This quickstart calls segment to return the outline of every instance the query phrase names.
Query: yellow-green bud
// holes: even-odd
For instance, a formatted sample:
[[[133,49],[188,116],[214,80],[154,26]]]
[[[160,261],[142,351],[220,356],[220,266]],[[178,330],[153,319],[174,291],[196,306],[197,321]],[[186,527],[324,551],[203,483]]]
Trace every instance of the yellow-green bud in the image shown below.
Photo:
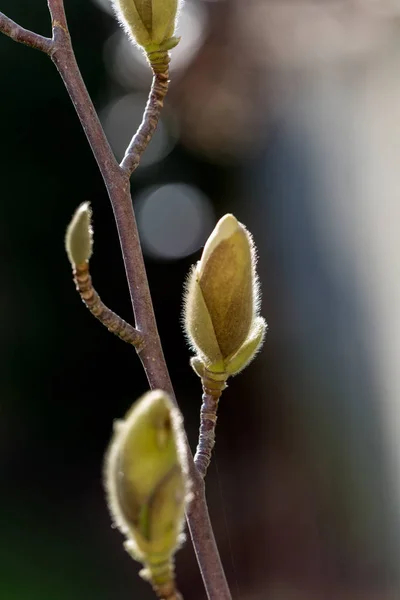
[[[89,203],[85,202],[78,207],[67,229],[65,240],[65,245],[68,257],[72,265],[80,265],[88,261],[91,257],[93,244],[93,233],[91,225],[91,211]]]
[[[135,403],[124,419],[115,423],[114,432],[105,461],[105,483],[110,511],[116,525],[127,538],[126,547],[129,553],[151,570],[153,564],[168,563],[181,542],[184,523],[184,510],[188,497],[188,480],[185,447],[183,441],[182,418],[166,393],[156,390],[146,394]]]
[[[184,312],[184,323],[187,336],[190,343],[197,355],[196,372],[201,372],[200,362],[210,371],[227,373],[227,375],[234,375],[247,365],[261,346],[266,328],[265,320],[258,316],[260,298],[259,289],[255,268],[256,260],[254,246],[250,233],[233,215],[227,214],[218,223],[206,243],[201,259],[193,269],[187,282]]]
[[[179,42],[179,38],[175,38],[174,34],[179,6],[179,0],[112,0],[113,5],[117,16],[122,25],[135,43],[144,48],[147,53],[158,51],[166,51],[172,48]]]

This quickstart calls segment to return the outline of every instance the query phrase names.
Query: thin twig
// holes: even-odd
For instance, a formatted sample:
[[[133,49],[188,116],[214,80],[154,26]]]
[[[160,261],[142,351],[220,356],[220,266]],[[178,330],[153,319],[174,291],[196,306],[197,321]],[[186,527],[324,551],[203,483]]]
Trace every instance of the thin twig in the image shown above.
[[[129,177],[130,173],[120,167],[114,157],[80,73],[73,50],[67,25],[63,0],[48,0],[53,29],[53,38],[49,53],[61,76],[75,108],[98,165],[108,192],[116,222],[137,329],[142,332],[145,339],[145,347],[139,354],[151,388],[166,390],[176,401],[162,349],[155,318],[130,192]],[[192,480],[193,499],[187,510],[187,521],[208,598],[212,600],[232,600],[219,555],[209,517],[203,481],[196,468],[190,453],[189,474]]]
[[[2,13],[0,11],[0,31],[15,41],[46,53],[46,54],[50,54],[52,47],[52,40],[24,28]]]
[[[169,79],[168,64],[167,64],[164,71],[154,73],[152,85],[147,103],[141,124],[129,145],[127,149],[124,157],[120,165],[123,170],[130,176],[139,164],[140,159],[144,151],[147,147],[156,129],[159,119],[165,96],[168,90]]]
[[[196,467],[202,478],[206,476],[207,470],[211,460],[212,451],[215,444],[215,430],[217,419],[217,414],[218,402],[221,395],[226,386],[226,381],[227,377],[225,373],[218,374],[205,371],[202,381],[203,390],[202,403],[200,414],[200,426],[199,439],[194,459]]]
[[[144,337],[139,331],[116,314],[103,303],[93,286],[89,270],[89,263],[85,262],[80,265],[75,265],[73,272],[76,288],[85,304],[90,311],[108,330],[116,335],[122,340],[131,344],[136,348],[137,352],[140,352],[144,344]]]

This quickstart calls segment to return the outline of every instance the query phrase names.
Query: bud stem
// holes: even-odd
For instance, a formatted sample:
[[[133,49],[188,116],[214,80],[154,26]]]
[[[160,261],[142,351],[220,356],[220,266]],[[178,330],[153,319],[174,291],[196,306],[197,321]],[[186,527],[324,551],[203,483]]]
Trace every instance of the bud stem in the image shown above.
[[[157,596],[161,600],[183,600],[183,597],[177,589],[176,590],[175,584],[165,584],[159,587],[153,585],[153,588]]]
[[[90,311],[108,330],[116,335],[121,339],[133,345],[139,353],[142,348],[144,341],[143,335],[136,329],[116,314],[103,303],[93,286],[89,270],[89,263],[86,262],[79,265],[75,265],[73,270],[74,280],[76,288],[85,304]]]
[[[205,478],[209,464],[210,464],[212,451],[215,444],[215,430],[217,419],[217,412],[219,399],[226,386],[226,381],[227,377],[225,373],[212,373],[205,370],[205,375],[202,379],[203,392],[202,399],[202,404],[200,412],[200,426],[198,443],[194,459],[196,467],[202,478]]]
[[[154,75],[152,85],[142,121],[137,131],[130,142],[120,166],[124,172],[130,176],[136,169],[139,164],[141,156],[147,147],[157,127],[164,100],[168,90],[169,78],[169,71],[168,69],[169,57],[166,51],[162,62],[152,65]]]
[[[173,562],[169,559],[166,563],[150,565],[148,567],[150,575],[150,580],[153,588],[157,596],[160,600],[183,600],[182,596],[176,588],[174,570]]]

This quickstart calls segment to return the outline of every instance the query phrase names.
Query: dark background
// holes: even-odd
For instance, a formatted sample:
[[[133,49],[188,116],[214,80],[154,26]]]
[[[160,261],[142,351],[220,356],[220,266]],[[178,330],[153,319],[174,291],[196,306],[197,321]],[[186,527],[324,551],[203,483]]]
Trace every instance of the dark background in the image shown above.
[[[377,363],[360,273],[350,248],[341,251],[341,238],[323,210],[334,199],[319,178],[320,162],[314,139],[340,128],[343,154],[348,143],[360,144],[336,104],[354,98],[354,76],[363,76],[370,53],[318,67],[282,65],[274,54],[270,23],[251,36],[245,26],[258,2],[200,2],[186,2],[201,11],[202,35],[192,56],[173,74],[166,124],[173,150],[166,156],[140,168],[131,181],[134,201],[155,187],[183,182],[204,195],[207,217],[195,246],[173,259],[146,252],[146,263],[161,339],[193,449],[196,443],[201,391],[199,381],[189,367],[189,355],[180,324],[183,283],[213,225],[225,212],[232,212],[253,232],[258,251],[263,300],[262,311],[271,328],[262,353],[244,373],[232,381],[220,404],[216,453],[207,480],[210,512],[233,594],[236,599],[364,598],[389,599],[398,593],[398,546],[397,469],[384,424],[387,417],[381,401],[388,394]],[[94,212],[95,252],[90,266],[95,285],[105,303],[128,320],[133,319],[110,205],[99,173],[67,94],[51,62],[43,55],[0,36],[1,78],[0,112],[1,118],[0,159],[1,187],[0,253],[2,282],[0,297],[0,462],[1,489],[0,598],[6,600],[123,600],[153,597],[149,586],[137,577],[138,567],[123,550],[121,534],[111,528],[102,487],[102,461],[113,423],[148,386],[135,353],[94,321],[75,292],[63,244],[64,229],[77,205],[89,199]],[[113,17],[88,0],[66,0],[65,5],[78,62],[95,105],[101,112],[120,96],[146,92],[147,80],[112,78],[106,42],[118,29]],[[49,35],[49,20],[45,1],[2,0],[0,9],[25,27]],[[177,556],[178,581],[185,599],[205,598],[189,540]],[[327,143],[325,162],[342,175],[352,178],[358,167],[345,159],[345,168]],[[177,215],[166,209],[165,228],[183,226]],[[321,89],[321,73],[334,83],[327,91],[313,94],[310,90]],[[281,38],[282,55],[290,54],[291,39]],[[260,45],[260,37],[271,43],[270,54]],[[321,128],[321,115],[327,115],[330,129]],[[327,249],[326,237],[331,235],[337,243]]]

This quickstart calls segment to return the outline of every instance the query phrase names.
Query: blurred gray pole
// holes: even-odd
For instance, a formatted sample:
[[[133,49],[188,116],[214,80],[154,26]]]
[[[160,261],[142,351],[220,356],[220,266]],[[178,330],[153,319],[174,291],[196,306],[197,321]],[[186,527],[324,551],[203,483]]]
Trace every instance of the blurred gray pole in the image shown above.
[[[317,66],[287,76],[284,87],[291,102],[286,103],[274,132],[267,140],[267,150],[251,168],[256,179],[253,220],[249,225],[258,240],[265,240],[260,252],[269,257],[279,278],[270,285],[278,307],[275,322],[271,323],[273,340],[279,343],[285,376],[284,383],[292,416],[321,507],[321,526],[340,570],[352,579],[383,581],[398,575],[400,488],[400,222],[400,54],[392,50],[368,61]],[[267,274],[261,273],[261,281],[268,282]],[[269,294],[267,282],[263,294]]]

